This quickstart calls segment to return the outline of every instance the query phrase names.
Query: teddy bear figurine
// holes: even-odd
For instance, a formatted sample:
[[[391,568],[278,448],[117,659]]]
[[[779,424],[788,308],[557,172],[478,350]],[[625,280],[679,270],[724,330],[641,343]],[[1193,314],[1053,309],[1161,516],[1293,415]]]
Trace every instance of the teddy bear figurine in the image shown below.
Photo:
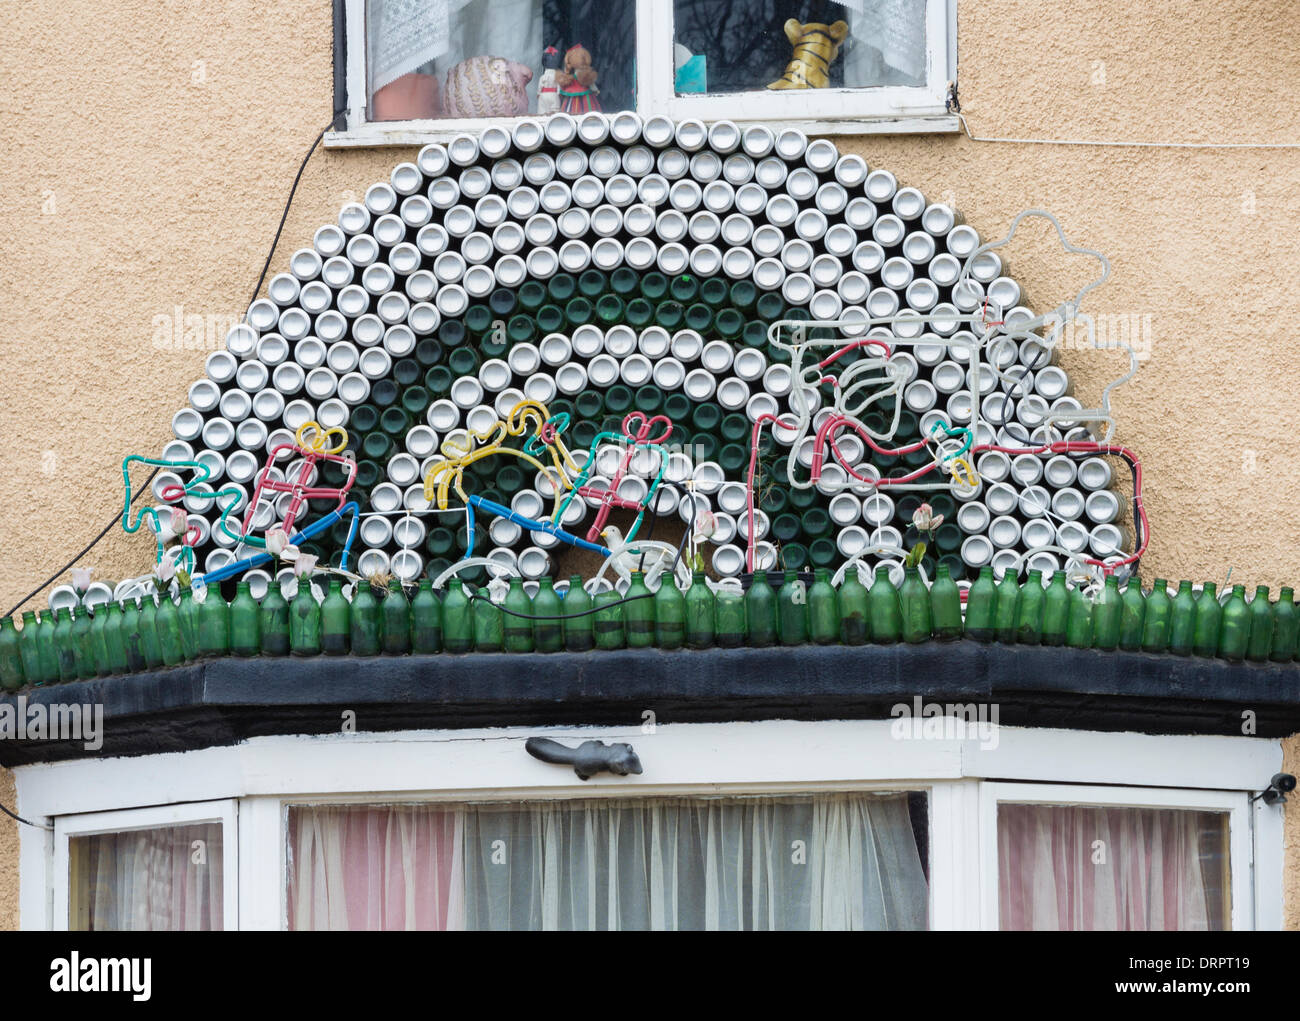
[[[565,52],[563,69],[556,74],[556,80],[559,87],[560,107],[562,111],[575,116],[602,109],[597,98],[599,91],[595,84],[599,73],[591,66],[591,53],[580,44],[575,44]]]

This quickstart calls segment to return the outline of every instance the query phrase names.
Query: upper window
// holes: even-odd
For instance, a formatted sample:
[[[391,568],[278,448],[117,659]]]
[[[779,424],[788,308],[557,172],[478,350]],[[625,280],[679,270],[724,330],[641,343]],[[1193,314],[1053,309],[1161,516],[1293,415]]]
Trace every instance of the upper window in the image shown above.
[[[425,136],[483,128],[484,120],[632,109],[642,114],[747,121],[817,121],[819,130],[945,130],[957,127],[945,114],[946,83],[955,77],[955,0],[614,0],[335,0],[336,17],[346,19],[347,130],[333,136],[334,143],[414,142]]]

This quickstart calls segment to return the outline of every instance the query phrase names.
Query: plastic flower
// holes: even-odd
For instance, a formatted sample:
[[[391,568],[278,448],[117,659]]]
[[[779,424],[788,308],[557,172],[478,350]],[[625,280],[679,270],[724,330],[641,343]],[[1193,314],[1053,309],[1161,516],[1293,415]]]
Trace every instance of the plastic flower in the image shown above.
[[[88,588],[91,583],[91,575],[94,569],[93,567],[88,567],[84,568],[76,568],[72,569],[72,584],[74,589],[79,593],[84,593]]]
[[[911,522],[918,532],[930,533],[941,525],[944,519],[943,515],[934,515],[931,505],[923,502],[914,513]]]
[[[267,552],[289,563],[296,563],[301,557],[298,547],[290,543],[287,531],[281,527],[277,527],[267,530],[265,535]],[[316,558],[312,557],[313,567]]]
[[[717,525],[716,516],[710,511],[704,511],[697,516],[693,536],[695,540],[707,539],[715,533]]]
[[[293,570],[294,575],[299,578],[308,577],[314,572],[318,558],[316,555],[298,553],[296,548],[290,547],[294,549],[295,555],[292,560]]]

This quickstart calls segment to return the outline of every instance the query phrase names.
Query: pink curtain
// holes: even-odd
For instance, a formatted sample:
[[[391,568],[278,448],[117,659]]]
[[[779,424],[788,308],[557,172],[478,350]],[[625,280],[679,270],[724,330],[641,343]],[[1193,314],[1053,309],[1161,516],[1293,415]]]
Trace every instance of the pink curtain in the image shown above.
[[[71,902],[70,929],[86,931],[186,931],[223,929],[223,856],[221,823],[136,830],[74,838],[70,841],[74,881],[78,884]]]
[[[461,927],[463,916],[463,879],[459,813],[418,806],[334,806],[291,808],[289,816],[288,923],[294,930],[439,930]]]
[[[1009,930],[1201,930],[1226,928],[1230,914],[1227,903],[1228,871],[1226,814],[1183,810],[1015,804],[1002,803],[998,808],[999,897],[1001,928]]]

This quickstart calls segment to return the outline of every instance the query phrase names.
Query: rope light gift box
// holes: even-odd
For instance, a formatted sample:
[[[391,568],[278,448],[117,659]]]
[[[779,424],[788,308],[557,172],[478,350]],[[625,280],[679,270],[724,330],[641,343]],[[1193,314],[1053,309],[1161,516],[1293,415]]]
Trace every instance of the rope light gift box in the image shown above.
[[[1145,595],[1135,573],[1150,539],[1137,456],[1115,441],[1109,396],[1138,366],[1105,388],[1099,408],[1082,406],[1057,358],[1064,329],[1092,328],[1082,303],[1110,274],[1104,255],[1073,245],[1049,212],[1025,210],[998,241],[985,241],[953,210],[829,142],[786,129],[593,112],[576,118],[562,113],[427,146],[315,233],[231,331],[171,421],[175,438],[155,458],[127,457],[122,527],[151,532],[153,571],[110,586],[80,578],[53,591],[50,612],[0,624],[0,679],[6,688],[166,665],[203,655],[471,651],[910,641],[965,637],[1291,661],[1298,623],[1290,589],[1277,601],[1185,585],[1172,600],[1162,579]],[[1098,276],[1047,314],[1032,313],[999,256],[1026,219],[1047,220],[1066,251],[1093,258]],[[1116,488],[1115,462],[1132,468],[1131,515]],[[155,469],[144,488],[132,488],[136,465]],[[142,491],[157,502],[131,513]]]

